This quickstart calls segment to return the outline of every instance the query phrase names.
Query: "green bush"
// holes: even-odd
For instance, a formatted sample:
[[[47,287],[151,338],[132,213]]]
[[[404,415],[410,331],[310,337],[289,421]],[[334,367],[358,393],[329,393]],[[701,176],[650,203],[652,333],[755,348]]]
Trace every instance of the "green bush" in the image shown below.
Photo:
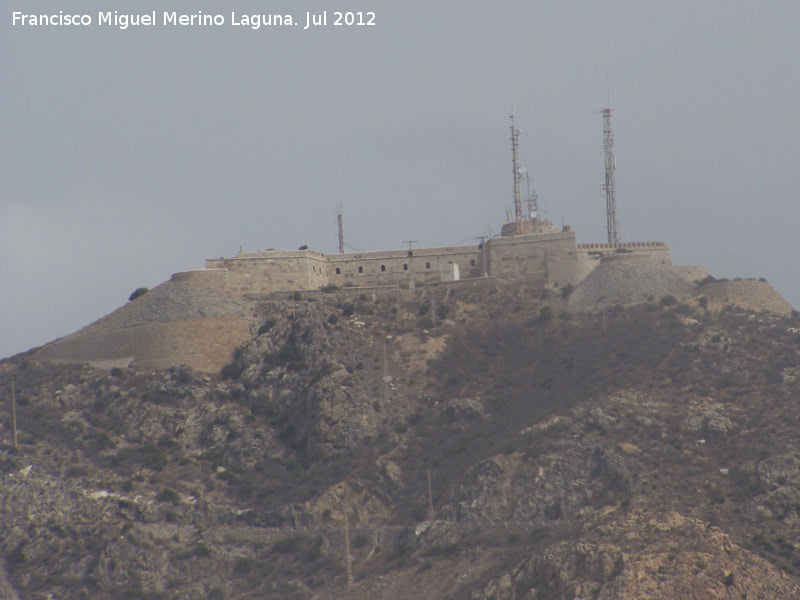
[[[265,322],[259,329],[257,333],[258,336],[262,335],[266,333],[273,327],[276,325],[277,321],[274,317],[269,317]]]
[[[236,559],[234,566],[234,573],[241,574],[247,573],[252,571],[255,562],[253,558],[244,556],[241,556]]]
[[[156,501],[163,503],[167,503],[171,504],[176,505],[180,503],[180,494],[169,488],[165,488],[155,496]]]
[[[418,328],[423,329],[429,330],[434,328],[434,324],[432,319],[428,317],[424,317],[418,320]]]
[[[660,303],[664,306],[674,306],[678,303],[676,298],[672,295],[668,295],[661,298]]]
[[[338,316],[335,314],[330,314],[328,317],[327,321],[332,325],[334,325],[338,324],[339,320]]]
[[[6,558],[9,564],[13,566],[25,562],[26,558],[24,551],[25,541],[20,541],[14,549],[10,551]]]
[[[322,293],[327,293],[325,294],[332,293],[339,290],[338,286],[333,284],[329,284],[329,285],[322,286],[320,289]]]
[[[342,303],[342,312],[343,316],[348,317],[352,316],[355,312],[355,308],[354,304],[349,302]]]
[[[222,378],[228,380],[237,379],[244,371],[246,367],[244,364],[237,361],[235,362],[229,363],[222,367],[220,374]]]
[[[303,541],[303,537],[291,537],[276,541],[273,546],[273,551],[279,554],[292,554],[299,548]]]
[[[132,301],[147,293],[150,289],[146,287],[140,287],[135,290],[131,294],[129,297],[129,301]]]

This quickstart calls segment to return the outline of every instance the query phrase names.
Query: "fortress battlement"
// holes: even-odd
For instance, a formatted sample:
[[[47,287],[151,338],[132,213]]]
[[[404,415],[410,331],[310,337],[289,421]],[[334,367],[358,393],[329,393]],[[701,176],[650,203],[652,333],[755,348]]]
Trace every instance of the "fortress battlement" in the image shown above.
[[[175,274],[171,280],[224,289],[241,294],[263,294],[281,291],[313,290],[332,285],[340,287],[413,286],[449,281],[487,277],[506,278],[524,277],[546,285],[561,286],[576,285],[591,272],[603,256],[623,252],[643,253],[667,265],[672,265],[668,244],[661,242],[638,242],[615,245],[605,244],[576,244],[574,231],[568,226],[559,229],[547,221],[534,221],[524,228],[504,228],[504,234],[477,245],[429,247],[327,254],[304,247],[291,251],[269,249],[252,252],[239,252],[235,257],[206,260],[206,269]]]

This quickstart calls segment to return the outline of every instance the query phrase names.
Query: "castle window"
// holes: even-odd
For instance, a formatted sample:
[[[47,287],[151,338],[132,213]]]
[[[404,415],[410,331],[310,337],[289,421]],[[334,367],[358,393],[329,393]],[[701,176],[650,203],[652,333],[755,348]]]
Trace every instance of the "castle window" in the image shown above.
[[[475,266],[475,261],[473,258],[470,262],[471,266]]]
[[[403,270],[406,271],[408,270],[408,264],[404,264],[403,266]]]
[[[358,271],[359,273],[363,273],[363,266],[359,266]]]
[[[383,273],[386,269],[385,265],[381,265],[381,270]]]
[[[338,276],[341,273],[340,268],[336,268],[335,272]]]
[[[431,267],[431,266],[430,262],[426,262],[426,269],[430,269]]]

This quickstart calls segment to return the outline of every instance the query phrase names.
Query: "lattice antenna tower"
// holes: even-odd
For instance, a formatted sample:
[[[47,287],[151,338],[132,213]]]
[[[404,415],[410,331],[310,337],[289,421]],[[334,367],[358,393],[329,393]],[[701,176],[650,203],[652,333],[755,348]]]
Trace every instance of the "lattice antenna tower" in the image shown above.
[[[612,111],[609,98],[609,107],[602,111],[603,120],[604,136],[605,174],[605,181],[603,187],[606,197],[608,243],[615,246],[619,245],[621,241],[618,222],[615,191],[615,182],[616,160],[614,153],[614,140],[611,122]]]
[[[511,122],[510,130],[511,134],[512,161],[514,181],[513,193],[514,197],[515,215],[515,221],[518,234],[522,228],[521,224],[524,219],[523,214],[521,194],[521,180],[525,170],[520,164],[519,157],[519,140],[520,130],[515,127],[513,111],[510,116]]]
[[[343,218],[342,205],[340,202],[337,206],[337,210],[336,213],[337,217],[338,231],[339,253],[344,253],[345,251],[343,223]]]

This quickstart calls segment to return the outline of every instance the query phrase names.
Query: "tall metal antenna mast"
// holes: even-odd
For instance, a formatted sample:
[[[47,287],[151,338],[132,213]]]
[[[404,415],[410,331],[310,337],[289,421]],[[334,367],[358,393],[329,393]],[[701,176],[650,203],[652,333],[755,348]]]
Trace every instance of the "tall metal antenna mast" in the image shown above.
[[[342,209],[342,205],[340,202],[337,206],[338,237],[339,243],[339,253],[345,253],[344,246],[343,217]]]
[[[603,186],[606,196],[608,244],[616,246],[621,243],[621,238],[619,230],[616,204],[615,189],[615,181],[616,159],[614,153],[614,139],[611,124],[611,115],[612,111],[609,100],[609,107],[602,111],[604,130],[605,177]]]
[[[519,140],[520,130],[515,128],[513,110],[510,116],[511,122],[510,128],[511,132],[512,163],[513,167],[514,185],[513,191],[514,195],[516,232],[517,234],[521,233],[522,227],[523,215],[521,193],[521,180],[524,170],[520,165],[519,158]]]

